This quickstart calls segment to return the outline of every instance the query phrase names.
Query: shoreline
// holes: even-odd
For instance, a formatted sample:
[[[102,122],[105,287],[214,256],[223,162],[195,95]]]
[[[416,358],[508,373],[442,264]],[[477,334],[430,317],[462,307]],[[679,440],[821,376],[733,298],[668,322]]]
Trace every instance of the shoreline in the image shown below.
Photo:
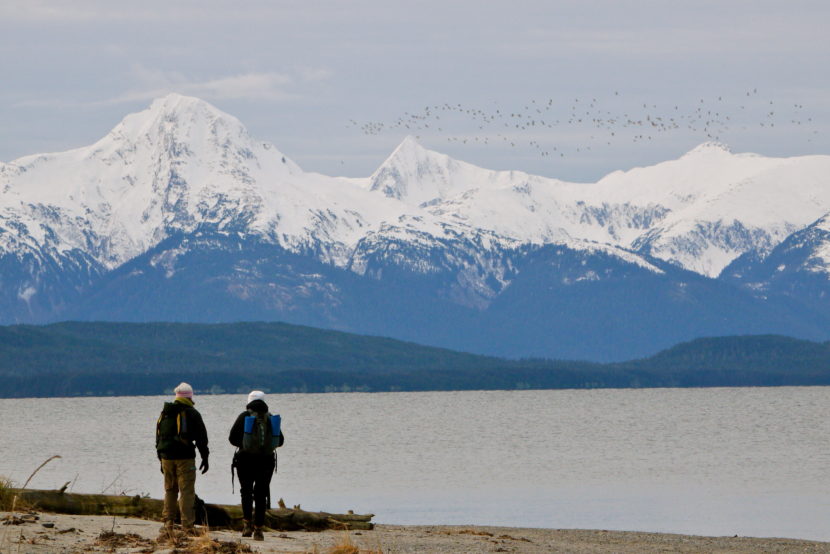
[[[340,545],[339,552],[392,553],[440,552],[446,553],[493,552],[535,553],[539,552],[606,553],[710,552],[715,553],[796,552],[830,553],[830,542],[777,538],[731,537],[711,537],[647,532],[474,526],[414,525],[377,524],[372,531],[267,531],[263,542],[242,539],[237,531],[200,529],[204,535],[174,545],[157,541],[161,526],[160,522],[117,516],[85,516],[36,512],[0,512],[0,551],[38,554],[59,552],[69,554],[85,552],[152,553],[189,552],[310,552],[325,554]],[[16,524],[5,525],[14,518]],[[351,550],[342,549],[351,544]]]

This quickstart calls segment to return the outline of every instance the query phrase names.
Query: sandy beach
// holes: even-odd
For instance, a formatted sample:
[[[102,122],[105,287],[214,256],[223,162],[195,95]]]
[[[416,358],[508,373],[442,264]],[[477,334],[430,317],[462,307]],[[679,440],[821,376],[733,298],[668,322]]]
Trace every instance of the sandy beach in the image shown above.
[[[373,531],[267,532],[262,543],[241,538],[238,532],[199,528],[203,535],[190,538],[181,537],[159,541],[159,522],[130,518],[103,516],[80,516],[44,513],[29,514],[0,512],[0,553],[81,553],[98,552],[121,553],[234,553],[238,552],[339,554],[440,552],[445,553],[502,552],[530,553],[545,552],[599,553],[634,553],[681,552],[685,553],[830,552],[830,543],[788,539],[737,537],[708,537],[653,533],[592,530],[567,530],[466,526],[417,526],[377,525]]]

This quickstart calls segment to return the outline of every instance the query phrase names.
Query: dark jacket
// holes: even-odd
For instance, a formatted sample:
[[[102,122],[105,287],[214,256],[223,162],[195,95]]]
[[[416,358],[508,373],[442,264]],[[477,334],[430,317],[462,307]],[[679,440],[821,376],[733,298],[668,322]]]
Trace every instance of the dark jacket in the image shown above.
[[[251,412],[259,414],[263,414],[268,413],[268,405],[262,400],[257,399],[248,404],[245,411],[239,414],[232,427],[229,434],[229,442],[237,448],[241,448],[243,443],[244,429],[244,423],[245,417],[251,415]],[[281,429],[277,445],[278,447],[284,445],[284,436]],[[270,417],[267,421],[267,425],[271,426]],[[239,454],[247,454],[241,452]]]
[[[175,401],[165,403],[162,410],[162,415],[167,415],[175,418],[179,412],[183,412],[186,429],[182,430],[181,436],[184,442],[178,440],[170,441],[163,445],[157,445],[157,452],[159,459],[177,460],[182,459],[195,459],[195,452],[197,447],[202,460],[207,460],[209,453],[207,432],[201,415],[195,408],[182,402]]]

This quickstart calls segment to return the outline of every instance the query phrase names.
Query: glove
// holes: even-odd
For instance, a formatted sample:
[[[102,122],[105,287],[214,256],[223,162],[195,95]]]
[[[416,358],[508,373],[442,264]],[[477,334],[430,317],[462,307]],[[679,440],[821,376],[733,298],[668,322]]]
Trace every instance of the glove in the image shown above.
[[[202,474],[204,474],[208,471],[209,467],[208,459],[207,458],[203,458],[199,467],[199,470],[200,468]]]

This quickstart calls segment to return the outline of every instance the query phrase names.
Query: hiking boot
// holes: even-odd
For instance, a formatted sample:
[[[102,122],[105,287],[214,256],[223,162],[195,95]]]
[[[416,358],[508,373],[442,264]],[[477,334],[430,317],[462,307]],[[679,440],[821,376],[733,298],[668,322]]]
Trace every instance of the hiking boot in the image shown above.
[[[201,530],[196,529],[193,525],[189,527],[182,527],[181,532],[184,536],[191,537],[195,537],[200,536],[203,534]]]
[[[251,537],[253,533],[253,526],[251,522],[245,519],[244,523],[241,537]]]
[[[262,528],[258,526],[253,528],[253,540],[260,541],[264,541],[264,537],[263,535]]]

